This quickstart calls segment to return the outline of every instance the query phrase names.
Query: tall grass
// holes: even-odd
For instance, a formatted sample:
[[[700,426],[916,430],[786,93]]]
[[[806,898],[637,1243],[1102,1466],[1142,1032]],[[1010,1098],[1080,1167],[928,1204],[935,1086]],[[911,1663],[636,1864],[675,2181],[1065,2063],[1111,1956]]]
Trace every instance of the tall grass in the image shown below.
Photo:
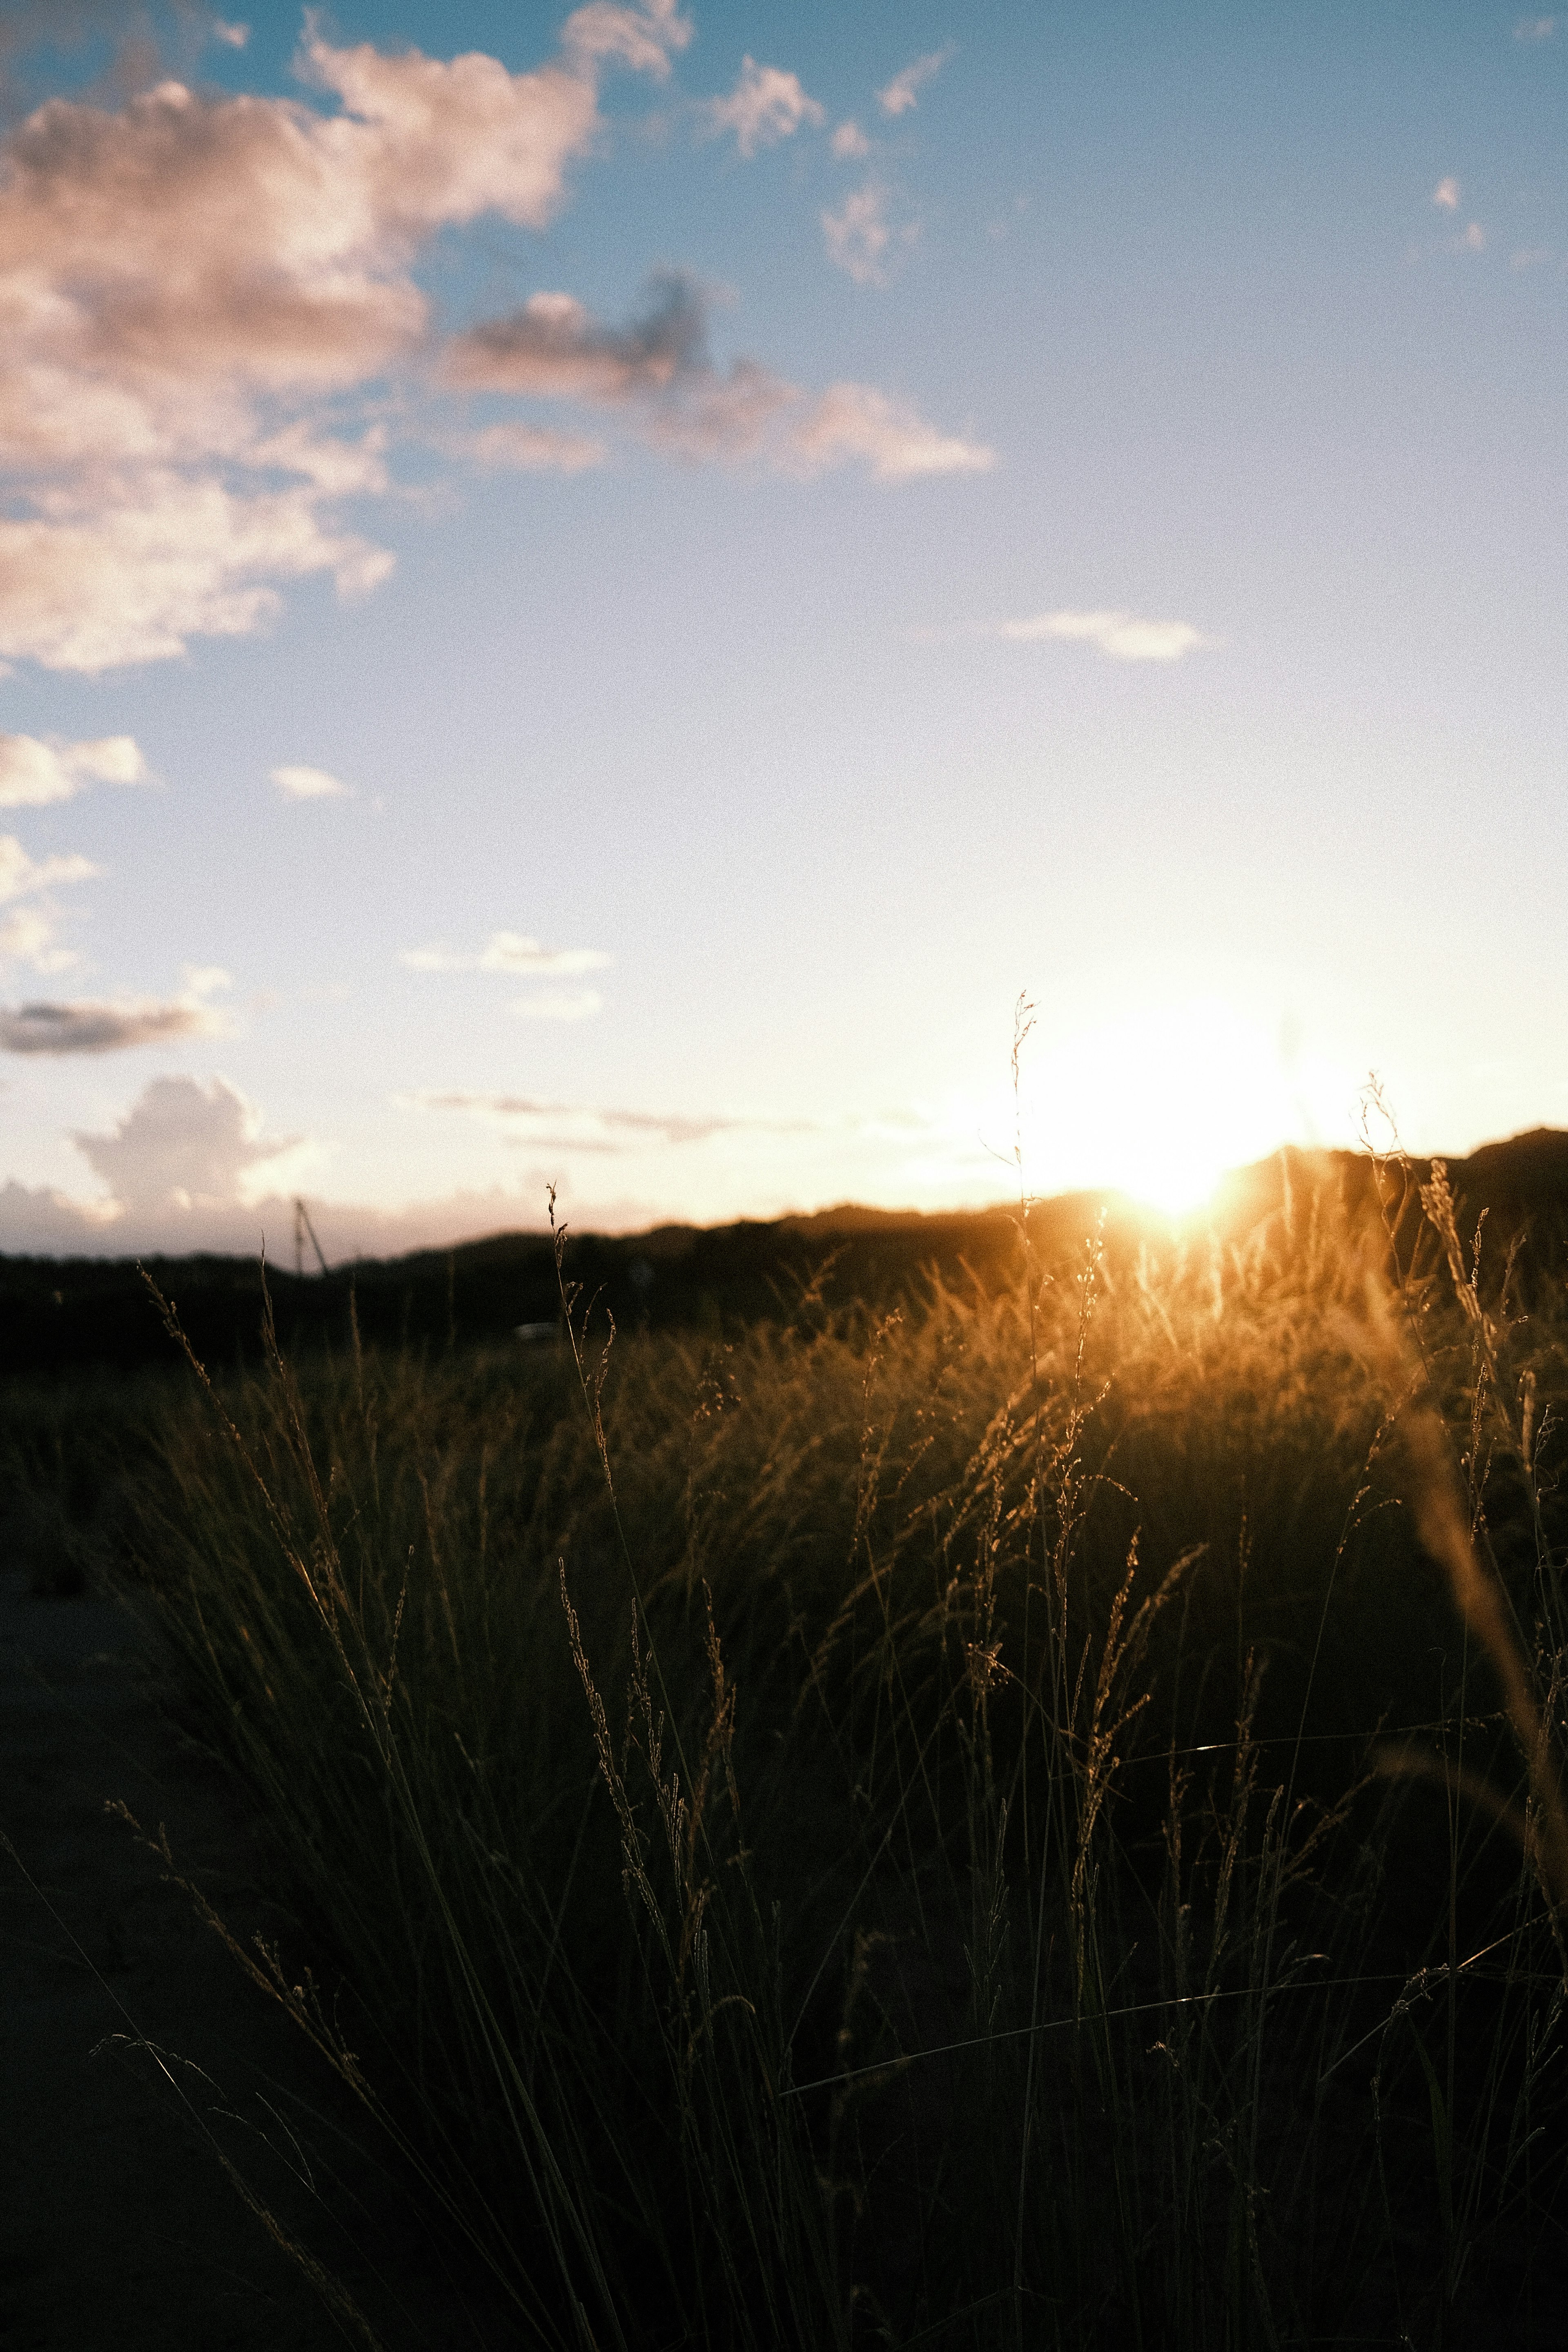
[[[251,1792],[299,1919],[299,1950],[249,1962],[374,2112],[514,2307],[520,2339],[557,2346],[1205,2345],[1450,2340],[1468,2312],[1518,2314],[1561,2258],[1563,1664],[1560,1510],[1550,1482],[1564,1325],[1483,1294],[1438,1180],[1426,1249],[1393,1293],[1322,1200],[1301,1196],[1240,1244],[1210,1237],[1044,1268],[1022,1240],[1017,1286],[1001,1297],[937,1286],[901,1317],[826,1311],[815,1293],[728,1340],[613,1337],[579,1299],[546,1356],[341,1357],[192,1394],[136,1483],[134,1561],[188,1672],[205,1735]]]

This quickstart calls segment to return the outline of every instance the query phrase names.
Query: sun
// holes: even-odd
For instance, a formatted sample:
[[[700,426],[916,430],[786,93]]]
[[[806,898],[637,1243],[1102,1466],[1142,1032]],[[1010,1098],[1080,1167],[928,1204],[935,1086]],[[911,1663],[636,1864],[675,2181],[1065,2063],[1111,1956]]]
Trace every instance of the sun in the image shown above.
[[[1184,1001],[1145,1003],[1044,1045],[1020,1091],[1020,1117],[1026,1178],[1037,1191],[1104,1184],[1173,1217],[1201,1207],[1226,1170],[1264,1156],[1296,1129],[1295,1108],[1279,1042],[1265,1024],[1221,997],[1194,997]]]

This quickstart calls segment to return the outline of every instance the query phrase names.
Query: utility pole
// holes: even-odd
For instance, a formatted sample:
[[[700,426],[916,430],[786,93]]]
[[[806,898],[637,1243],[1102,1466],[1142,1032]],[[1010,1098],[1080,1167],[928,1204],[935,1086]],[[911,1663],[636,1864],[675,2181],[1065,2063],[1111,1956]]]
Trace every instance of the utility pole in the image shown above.
[[[328,1267],[303,1198],[295,1198],[295,1242],[297,1276],[302,1278],[304,1240],[308,1236],[323,1277],[328,1274]]]

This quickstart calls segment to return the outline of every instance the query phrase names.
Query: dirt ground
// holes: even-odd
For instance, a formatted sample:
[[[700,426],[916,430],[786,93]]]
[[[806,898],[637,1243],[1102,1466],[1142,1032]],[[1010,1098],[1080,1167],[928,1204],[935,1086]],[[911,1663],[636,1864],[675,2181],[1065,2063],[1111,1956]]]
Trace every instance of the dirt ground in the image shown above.
[[[258,1991],[152,1854],[105,1805],[120,1800],[149,1832],[166,1824],[176,1864],[201,1887],[244,1944],[258,1928],[289,1950],[290,1924],[268,1909],[257,1885],[253,1845],[235,1790],[184,1744],[158,1704],[165,1675],[155,1639],[123,1602],[101,1592],[35,1599],[22,1563],[0,1565],[0,1829],[16,1852],[0,1851],[0,2347],[22,2352],[295,2352],[342,2343],[500,2347],[510,2336],[457,2286],[408,2200],[366,2146],[363,2121],[282,2012]],[[276,2245],[225,2174],[219,2148],[289,2236],[306,2245],[346,2292],[370,2331],[334,2313],[296,2262]]]

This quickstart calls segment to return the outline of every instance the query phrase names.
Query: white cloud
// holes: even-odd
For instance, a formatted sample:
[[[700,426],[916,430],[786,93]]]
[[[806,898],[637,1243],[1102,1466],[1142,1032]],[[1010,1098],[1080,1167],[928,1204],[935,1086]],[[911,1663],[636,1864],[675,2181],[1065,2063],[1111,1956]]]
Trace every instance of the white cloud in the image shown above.
[[[510,1008],[515,1016],[527,1020],[574,1022],[593,1017],[602,1009],[604,1000],[598,992],[591,990],[549,992],[514,1001]]]
[[[97,877],[101,870],[87,858],[76,854],[58,855],[35,862],[14,835],[0,835],[0,904],[32,895],[56,886],[71,884]]]
[[[834,131],[829,142],[832,154],[839,160],[860,160],[871,152],[871,142],[857,122],[851,119],[839,123]]]
[[[352,796],[352,787],[328,772],[311,765],[284,764],[270,770],[270,781],[285,799],[299,802]]]
[[[214,18],[208,27],[211,37],[218,43],[237,49],[243,49],[248,42],[251,27],[246,24]]]
[[[147,780],[146,761],[132,738],[121,736],[71,742],[55,737],[45,740],[25,735],[0,735],[0,807],[39,806],[69,800],[91,781],[132,785]]]
[[[1071,611],[1062,610],[1002,623],[995,634],[1011,642],[1065,641],[1089,644],[1107,656],[1126,661],[1173,662],[1191,651],[1213,646],[1213,642],[1187,622],[1145,619],[1121,610]]]
[[[407,969],[422,971],[494,971],[512,976],[574,977],[607,967],[612,958],[596,949],[560,949],[544,946],[533,938],[510,931],[494,932],[483,950],[458,953],[440,946],[402,950],[399,960]]]
[[[258,1168],[298,1148],[297,1141],[263,1141],[258,1114],[237,1089],[218,1076],[205,1088],[190,1077],[168,1076],[151,1081],[110,1135],[77,1134],[73,1139],[121,1212],[133,1215],[214,1210],[238,1205],[255,1195]]]
[[[1460,243],[1465,250],[1478,252],[1484,249],[1486,243],[1485,232],[1479,223],[1473,221],[1467,226]]]
[[[1451,212],[1458,209],[1460,200],[1461,190],[1458,179],[1450,175],[1443,178],[1433,191],[1431,201],[1436,207]]]
[[[41,974],[55,975],[74,968],[82,961],[76,952],[58,944],[58,919],[48,910],[34,906],[22,906],[0,919],[0,962],[26,963]]]
[[[859,284],[885,284],[896,234],[889,217],[890,200],[888,189],[880,182],[870,180],[847,196],[837,214],[825,207],[819,216],[829,259]],[[912,244],[917,233],[911,223],[896,231],[899,244]]]
[[[942,49],[921,57],[905,68],[877,93],[878,104],[886,115],[896,118],[917,106],[919,89],[936,76],[955,52],[952,44]]]
[[[1510,256],[1509,266],[1511,272],[1519,273],[1548,262],[1551,258],[1552,249],[1545,246],[1518,248]]]
[[[1556,27],[1556,19],[1552,15],[1521,19],[1515,25],[1513,37],[1518,41],[1527,43],[1540,42],[1551,38]]]
[[[67,1055],[107,1053],[218,1032],[222,1025],[217,1017],[198,1003],[188,1000],[165,1002],[140,999],[26,1003],[16,1008],[0,1008],[0,1050],[19,1055]]]
[[[733,132],[740,155],[750,158],[760,146],[774,144],[795,134],[805,124],[820,127],[826,117],[823,107],[805,93],[796,74],[773,66],[760,66],[746,55],[734,89],[728,96],[707,100],[700,110],[710,136]]]

